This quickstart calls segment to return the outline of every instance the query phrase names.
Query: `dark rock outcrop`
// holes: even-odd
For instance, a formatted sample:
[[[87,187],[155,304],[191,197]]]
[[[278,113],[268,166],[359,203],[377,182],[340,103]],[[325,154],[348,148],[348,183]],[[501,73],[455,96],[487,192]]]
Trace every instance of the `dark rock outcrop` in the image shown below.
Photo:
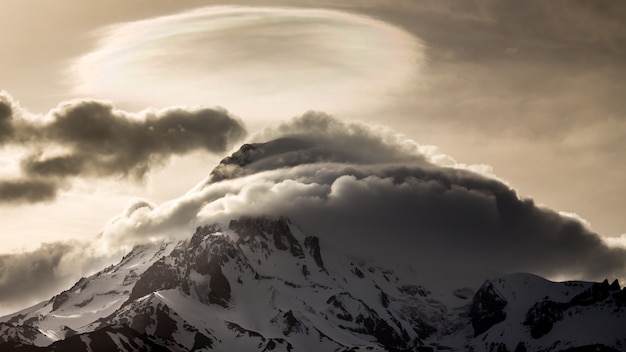
[[[0,344],[9,342],[19,344],[31,344],[38,337],[43,336],[43,333],[38,329],[34,327],[27,325],[15,325],[8,323],[0,323],[0,331],[6,332],[0,336]]]
[[[255,218],[242,218],[238,220],[232,220],[229,225],[229,229],[233,230],[239,234],[238,244],[244,244],[250,242],[254,237],[259,236],[266,241],[272,241],[276,249],[281,250],[289,250],[294,257],[300,258],[304,258],[304,254],[299,243],[291,231],[289,221],[287,218],[253,217]]]
[[[526,314],[524,325],[529,326],[531,335],[533,338],[537,339],[545,335],[550,332],[555,322],[562,319],[563,315],[563,311],[567,308],[565,304],[556,302],[549,300],[544,300],[533,305]]]
[[[304,245],[309,251],[318,266],[322,271],[326,272],[326,267],[325,269],[324,263],[322,259],[320,246],[319,242],[319,238],[313,236],[309,236],[305,238]]]
[[[65,303],[69,300],[69,293],[66,291],[54,297],[53,302],[52,311],[56,311],[58,309]]]
[[[0,351],[33,352],[69,351],[76,352],[108,352],[112,351],[129,352],[139,351],[154,352],[167,352],[173,350],[157,342],[149,336],[142,334],[127,326],[121,325],[111,325],[91,332],[72,336],[62,340],[57,341],[46,347],[40,347],[15,343],[0,344]]]
[[[556,322],[562,320],[566,311],[575,307],[588,307],[606,301],[610,301],[611,296],[614,302],[609,302],[617,307],[621,307],[620,298],[620,286],[616,279],[611,285],[607,279],[600,283],[594,283],[588,288],[575,296],[569,302],[557,302],[546,299],[533,305],[526,314],[524,325],[528,326],[532,337],[537,339],[549,333],[552,329]]]
[[[140,277],[137,281],[132,290],[129,298],[125,303],[125,305],[139,298],[156,291],[170,289],[177,287],[180,282],[176,269],[165,263],[164,259],[161,259],[148,268]]]
[[[209,273],[211,277],[209,285],[210,289],[208,297],[209,303],[213,304],[217,304],[223,307],[227,308],[231,297],[231,289],[229,281],[223,273],[220,266],[218,260],[212,259],[209,263]]]
[[[474,336],[477,336],[483,333],[489,329],[494,325],[503,321],[507,318],[504,309],[508,303],[490,281],[486,281],[476,293],[474,296],[470,312],[471,323],[474,330]]]

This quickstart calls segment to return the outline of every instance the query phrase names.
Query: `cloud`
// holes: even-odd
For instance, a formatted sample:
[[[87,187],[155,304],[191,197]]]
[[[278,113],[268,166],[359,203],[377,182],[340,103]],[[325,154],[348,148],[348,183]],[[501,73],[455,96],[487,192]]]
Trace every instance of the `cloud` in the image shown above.
[[[521,271],[531,272],[550,277],[565,277],[576,279],[626,278],[626,250],[608,246],[580,220],[537,205],[530,199],[520,198],[513,189],[499,180],[459,167],[446,167],[435,164],[436,157],[422,153],[428,150],[398,135],[392,137],[389,130],[335,119],[321,113],[310,113],[259,135],[279,138],[269,142],[248,144],[216,168],[220,177],[214,174],[182,197],[160,205],[138,206],[115,219],[104,230],[103,237],[114,243],[139,242],[153,236],[175,233],[188,234],[195,226],[245,215],[286,215],[310,233],[320,236],[323,242],[348,255],[393,264],[409,265],[415,268],[421,281],[447,281],[450,285],[477,284],[489,276]]]
[[[302,116],[287,123],[264,129],[250,138],[258,144],[248,144],[239,151],[222,161],[212,173],[214,180],[234,177],[266,170],[296,166],[303,164],[325,162],[367,164],[385,163],[409,161],[426,163],[427,158],[434,150],[429,147],[423,147],[405,137],[401,136],[387,128],[380,126],[373,128],[357,122],[342,122],[322,112],[309,111]],[[272,141],[266,144],[261,141]]]
[[[425,49],[421,42],[400,28],[367,16],[327,9],[249,6],[209,6],[175,14],[107,26],[93,33],[98,41],[94,50],[76,59],[71,70],[75,85],[75,91],[81,95],[98,96],[142,102],[181,103],[194,104],[207,101],[216,101],[247,116],[268,119],[299,114],[315,103],[317,108],[334,111],[354,108],[357,101],[359,107],[374,107],[389,99],[389,95],[404,88],[418,73],[424,62]],[[173,65],[177,70],[162,70]]]
[[[393,5],[388,2],[364,11],[381,19],[401,26],[427,44],[427,69],[421,70],[414,93],[402,95],[385,110],[354,117],[388,125],[421,141],[440,145],[460,160],[479,160],[489,163],[521,192],[541,197],[541,201],[561,209],[584,214],[602,234],[617,235],[624,231],[626,221],[614,211],[626,208],[625,188],[622,175],[626,174],[623,152],[626,147],[626,125],[624,100],[626,85],[622,84],[626,75],[626,20],[626,2],[550,1],[528,1],[512,3],[495,0],[474,1],[395,1]],[[597,175],[587,170],[605,170],[603,182],[597,182]],[[560,188],[548,182],[555,175],[570,175],[559,178]],[[516,55],[506,55],[506,48],[517,48]]]
[[[236,141],[244,137],[246,133],[242,122],[221,108],[191,108],[175,107],[164,109],[148,109],[135,114],[116,109],[111,103],[97,100],[75,100],[61,104],[43,117],[23,116],[27,113],[15,114],[11,106],[17,104],[5,93],[0,103],[0,144],[21,146],[29,152],[21,159],[22,179],[13,181],[3,181],[4,201],[20,200],[26,202],[35,202],[54,198],[60,181],[75,177],[120,177],[140,180],[152,169],[166,163],[171,156],[180,155],[196,151],[215,153],[223,152]]]
[[[41,134],[45,140],[68,147],[71,151],[61,156],[41,158],[35,154],[25,161],[25,170],[30,174],[38,175],[69,176],[84,174],[99,176],[108,176],[115,175],[143,177],[153,164],[158,164],[171,155],[178,155],[197,150],[203,150],[211,152],[223,152],[232,142],[244,136],[245,132],[240,122],[227,114],[226,110],[202,108],[194,109],[173,108],[161,110],[147,110],[135,115],[117,110],[109,103],[87,100],[65,103],[50,113],[52,121],[45,125]]]
[[[57,182],[45,180],[17,179],[19,180],[0,180],[0,201],[6,203],[30,203],[50,201],[56,198],[57,193],[59,186]]]
[[[34,251],[11,254],[0,254],[0,299],[1,304],[0,314],[8,313],[13,309],[18,309],[27,304],[33,304],[50,297],[67,288],[79,277],[100,269],[115,256],[96,252],[88,243],[75,242],[64,242],[44,243]]]
[[[603,240],[610,246],[616,247],[620,247],[626,250],[626,234],[621,234],[620,236],[610,237],[604,237]]]
[[[5,92],[0,91],[0,145],[7,139],[11,137],[13,133],[13,128],[11,124],[12,114],[13,116],[13,110],[11,102],[10,96],[3,94]]]

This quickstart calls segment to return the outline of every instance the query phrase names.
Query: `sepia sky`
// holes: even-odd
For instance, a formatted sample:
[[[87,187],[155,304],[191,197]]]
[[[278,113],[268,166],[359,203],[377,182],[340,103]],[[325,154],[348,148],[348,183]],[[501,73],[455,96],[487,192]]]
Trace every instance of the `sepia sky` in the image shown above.
[[[613,1],[344,1],[251,1],[226,4],[208,1],[139,1],[1,0],[0,5],[0,171],[0,255],[4,255],[0,282],[9,280],[34,257],[45,257],[58,265],[64,279],[73,280],[77,272],[68,268],[74,257],[60,255],[76,241],[87,241],[110,230],[111,219],[136,206],[138,199],[163,213],[157,205],[183,195],[204,179],[215,165],[248,138],[259,140],[263,128],[275,126],[311,110],[338,119],[388,127],[438,156],[439,165],[465,168],[494,177],[540,205],[580,220],[610,243],[626,242],[626,184],[626,84],[626,5]],[[110,257],[98,252],[80,274],[99,268]],[[579,240],[571,248],[593,247],[596,254],[605,252],[594,244]],[[345,143],[344,148],[370,150],[358,140]],[[10,301],[4,285],[0,295],[16,307],[25,302]],[[510,270],[524,269],[527,263],[521,259]],[[571,271],[543,271],[574,276]],[[371,153],[394,156],[374,148]]]

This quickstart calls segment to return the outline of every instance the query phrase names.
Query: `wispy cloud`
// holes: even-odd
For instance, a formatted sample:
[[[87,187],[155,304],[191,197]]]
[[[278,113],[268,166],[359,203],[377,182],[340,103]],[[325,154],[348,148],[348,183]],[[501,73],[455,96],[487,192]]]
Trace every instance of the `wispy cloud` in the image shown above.
[[[119,253],[110,253],[98,252],[91,244],[77,241],[45,243],[35,250],[28,252],[8,254],[0,254],[0,315],[21,308],[28,304],[34,304],[42,300],[47,299],[67,288],[82,276],[101,269],[111,261]]]
[[[402,89],[417,76],[424,62],[424,47],[418,39],[399,28],[367,16],[332,10],[231,6],[207,7],[172,15],[113,25],[94,32],[99,44],[93,51],[77,59],[71,71],[77,95],[100,96],[122,101],[170,104],[216,102],[250,119],[280,119],[296,115],[313,108],[329,111],[377,105],[388,99],[387,95]]]

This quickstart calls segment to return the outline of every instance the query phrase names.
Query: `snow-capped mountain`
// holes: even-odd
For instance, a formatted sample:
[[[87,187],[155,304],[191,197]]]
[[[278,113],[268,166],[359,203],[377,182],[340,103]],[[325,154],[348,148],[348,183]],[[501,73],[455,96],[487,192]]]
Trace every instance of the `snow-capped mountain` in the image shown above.
[[[616,283],[567,282],[555,283],[530,274],[516,274],[486,281],[476,290],[467,287],[450,290],[421,286],[411,268],[381,268],[374,263],[352,260],[310,234],[306,234],[287,218],[248,217],[201,227],[188,239],[136,247],[117,264],[79,281],[71,288],[42,303],[0,319],[0,350],[31,351],[210,351],[619,351],[626,350],[626,291]]]

